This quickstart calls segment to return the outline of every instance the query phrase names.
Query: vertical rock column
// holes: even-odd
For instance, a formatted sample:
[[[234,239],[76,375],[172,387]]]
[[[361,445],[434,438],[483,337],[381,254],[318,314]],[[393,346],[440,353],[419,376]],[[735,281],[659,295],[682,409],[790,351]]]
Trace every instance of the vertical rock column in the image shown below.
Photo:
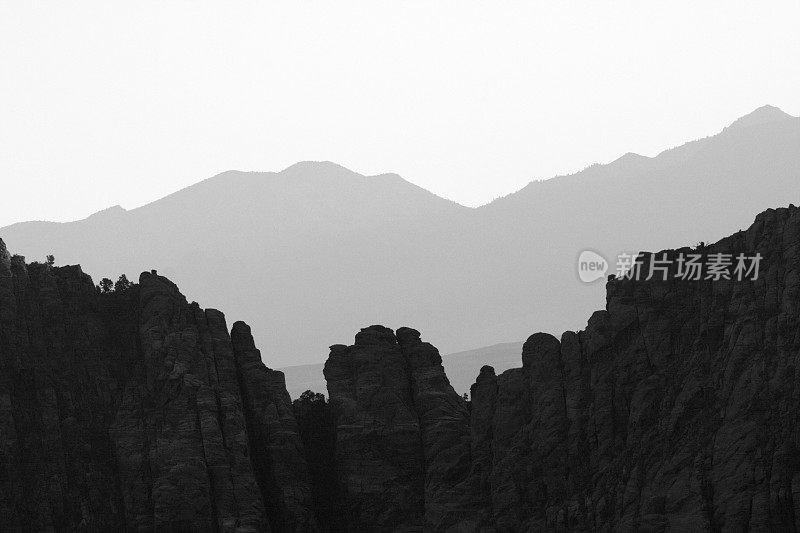
[[[101,360],[117,362],[108,349],[103,324],[96,312],[96,293],[90,279],[78,266],[57,268],[40,264],[26,265],[22,257],[11,258],[0,240],[0,525],[3,529],[72,530],[80,527],[97,530],[119,529],[122,525],[121,505],[115,461],[110,449],[106,423],[113,409],[117,384],[109,371],[110,364],[99,366]]]
[[[490,521],[488,499],[481,491],[479,475],[471,475],[471,442],[470,415],[465,401],[455,392],[446,376],[438,350],[430,344],[421,341],[419,332],[409,328],[399,328],[397,332],[397,341],[408,365],[414,408],[419,420],[425,465],[425,512],[426,528],[438,531],[453,527],[457,527],[463,530],[474,530]]]
[[[17,316],[17,309],[11,265],[11,258],[2,239],[0,239],[0,369],[2,373],[0,377],[0,470],[3,474],[0,478],[0,522],[11,528],[22,528],[16,508],[22,497],[19,487],[19,476],[16,453],[18,448],[18,437],[13,412],[12,396],[13,378],[12,370],[16,353],[16,340],[17,334],[15,324]]]
[[[259,531],[266,527],[265,514],[250,460],[245,423],[231,344],[222,314],[214,310],[203,311],[195,304],[189,305],[173,283],[161,276],[145,273],[140,278],[140,314],[139,325],[141,358],[127,384],[111,431],[116,447],[128,525],[134,529],[189,529],[199,531]]]
[[[420,428],[412,397],[409,365],[398,346],[392,330],[381,326],[371,326],[357,333],[354,346],[333,345],[324,369],[336,431],[336,455],[340,481],[350,516],[350,523],[366,530],[420,531],[423,527],[425,502],[424,459]]]
[[[260,352],[255,347],[250,327],[243,322],[236,322],[231,333],[236,365],[243,398],[253,462],[257,480],[266,503],[270,523],[276,531],[288,531],[307,532],[316,530],[312,508],[313,504],[310,477],[298,428],[293,412],[290,397],[286,389],[284,373],[267,368],[263,363]]]

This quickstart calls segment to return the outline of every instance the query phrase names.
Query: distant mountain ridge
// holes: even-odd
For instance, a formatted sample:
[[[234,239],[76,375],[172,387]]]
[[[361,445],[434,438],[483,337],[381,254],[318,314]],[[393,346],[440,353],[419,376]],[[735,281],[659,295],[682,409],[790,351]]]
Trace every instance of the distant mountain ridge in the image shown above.
[[[277,173],[227,171],[137,209],[112,208],[74,223],[19,223],[0,230],[9,247],[33,260],[53,253],[58,264],[79,263],[97,279],[157,269],[177,282],[190,297],[225,310],[252,323],[269,366],[280,367],[323,361],[329,339],[343,338],[366,323],[416,324],[445,354],[524,338],[531,329],[555,332],[582,328],[581,319],[602,301],[602,286],[580,284],[574,271],[578,254],[587,247],[605,255],[612,264],[618,253],[668,248],[691,242],[712,241],[748,224],[765,207],[800,202],[800,120],[767,105],[738,120],[718,134],[665,151],[653,158],[628,154],[607,165],[595,165],[575,174],[532,182],[519,191],[478,208],[468,208],[439,197],[393,174],[366,177],[331,163],[302,162]]]
[[[511,342],[488,346],[442,356],[442,363],[452,386],[457,393],[463,394],[468,392],[481,368],[486,365],[492,366],[498,374],[504,371],[518,366],[523,342]],[[291,366],[276,369],[283,372],[286,378],[286,387],[292,398],[297,398],[304,392],[308,390],[319,392],[327,390],[323,374],[324,363],[315,364]]]

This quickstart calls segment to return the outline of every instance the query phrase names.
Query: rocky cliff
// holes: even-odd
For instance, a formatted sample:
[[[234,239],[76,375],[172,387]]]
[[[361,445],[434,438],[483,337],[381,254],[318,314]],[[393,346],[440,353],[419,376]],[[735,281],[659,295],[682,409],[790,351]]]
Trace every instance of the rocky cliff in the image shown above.
[[[593,314],[584,331],[532,335],[522,347],[521,367],[497,375],[491,367],[481,369],[467,402],[451,388],[437,350],[412,329],[371,326],[358,333],[352,346],[333,345],[324,370],[331,402],[310,394],[292,404],[281,373],[264,367],[248,326],[238,321],[229,333],[223,314],[188,302],[168,279],[146,272],[133,287],[102,295],[79,267],[56,267],[11,257],[0,240],[0,529],[14,531],[689,531],[798,531],[800,527],[800,256],[800,210],[792,207],[764,212],[749,229],[709,246],[663,252],[671,261],[664,280],[608,279],[606,309]],[[679,254],[762,256],[758,279],[678,279]],[[661,253],[641,255],[643,271],[665,257]]]
[[[154,273],[143,273],[137,285],[125,290],[101,295],[80,267],[55,267],[45,264],[25,264],[23,257],[11,257],[0,240],[0,529],[7,531],[269,531],[308,531],[316,529],[311,511],[311,488],[300,439],[282,374],[265,368],[245,323],[235,323],[231,337],[222,313],[187,302],[172,282]]]
[[[763,212],[751,227],[713,245],[666,252],[672,262],[665,280],[637,280],[630,276],[608,280],[606,310],[594,313],[584,331],[563,333],[561,340],[546,334],[533,334],[523,346],[522,367],[496,375],[491,367],[481,369],[468,404],[450,388],[437,351],[412,330],[373,326],[360,331],[353,346],[333,346],[325,369],[336,436],[336,453],[341,489],[356,521],[370,529],[479,531],[795,531],[800,529],[800,352],[800,210],[794,207]],[[679,254],[692,252],[707,258],[719,253],[762,257],[758,279],[682,280],[677,273]],[[647,272],[654,256],[643,254],[641,267]]]

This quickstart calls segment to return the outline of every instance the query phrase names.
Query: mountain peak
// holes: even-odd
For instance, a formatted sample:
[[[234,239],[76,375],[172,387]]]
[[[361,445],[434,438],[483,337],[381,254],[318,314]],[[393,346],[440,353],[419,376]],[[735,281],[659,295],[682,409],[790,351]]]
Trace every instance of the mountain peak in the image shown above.
[[[612,164],[640,162],[649,160],[651,158],[632,152],[627,152],[622,156],[612,162]]]
[[[787,120],[795,117],[786,113],[777,107],[769,105],[765,105],[756,109],[750,113],[734,121],[729,128],[734,128],[747,127]]]
[[[96,218],[112,216],[123,214],[127,212],[124,208],[119,205],[114,205],[114,206],[107,208],[92,214],[87,218]]]
[[[290,166],[280,172],[280,174],[287,175],[341,175],[353,176],[359,174],[339,164],[329,161],[301,161]]]

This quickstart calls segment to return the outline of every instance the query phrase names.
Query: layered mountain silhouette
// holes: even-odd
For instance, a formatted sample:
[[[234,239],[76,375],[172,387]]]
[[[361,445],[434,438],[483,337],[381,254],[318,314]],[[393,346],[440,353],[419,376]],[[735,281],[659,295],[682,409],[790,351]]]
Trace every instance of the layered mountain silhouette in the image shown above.
[[[585,285],[576,276],[576,258],[584,248],[599,251],[613,263],[617,253],[659,249],[717,239],[747,224],[764,208],[800,200],[800,120],[768,105],[738,120],[718,134],[671,149],[652,158],[628,154],[611,163],[593,166],[575,174],[534,182],[517,192],[474,210],[438,197],[393,174],[364,177],[332,163],[300,163],[278,173],[226,172],[129,212],[117,206],[72,223],[26,222],[0,229],[0,235],[11,249],[33,260],[53,253],[58,264],[79,263],[97,279],[156,268],[179,284],[191,297],[250,322],[267,361],[273,367],[322,362],[331,339],[346,338],[365,323],[416,324],[444,354],[524,338],[532,329],[555,332],[582,328],[583,318],[602,301],[603,284]]]

